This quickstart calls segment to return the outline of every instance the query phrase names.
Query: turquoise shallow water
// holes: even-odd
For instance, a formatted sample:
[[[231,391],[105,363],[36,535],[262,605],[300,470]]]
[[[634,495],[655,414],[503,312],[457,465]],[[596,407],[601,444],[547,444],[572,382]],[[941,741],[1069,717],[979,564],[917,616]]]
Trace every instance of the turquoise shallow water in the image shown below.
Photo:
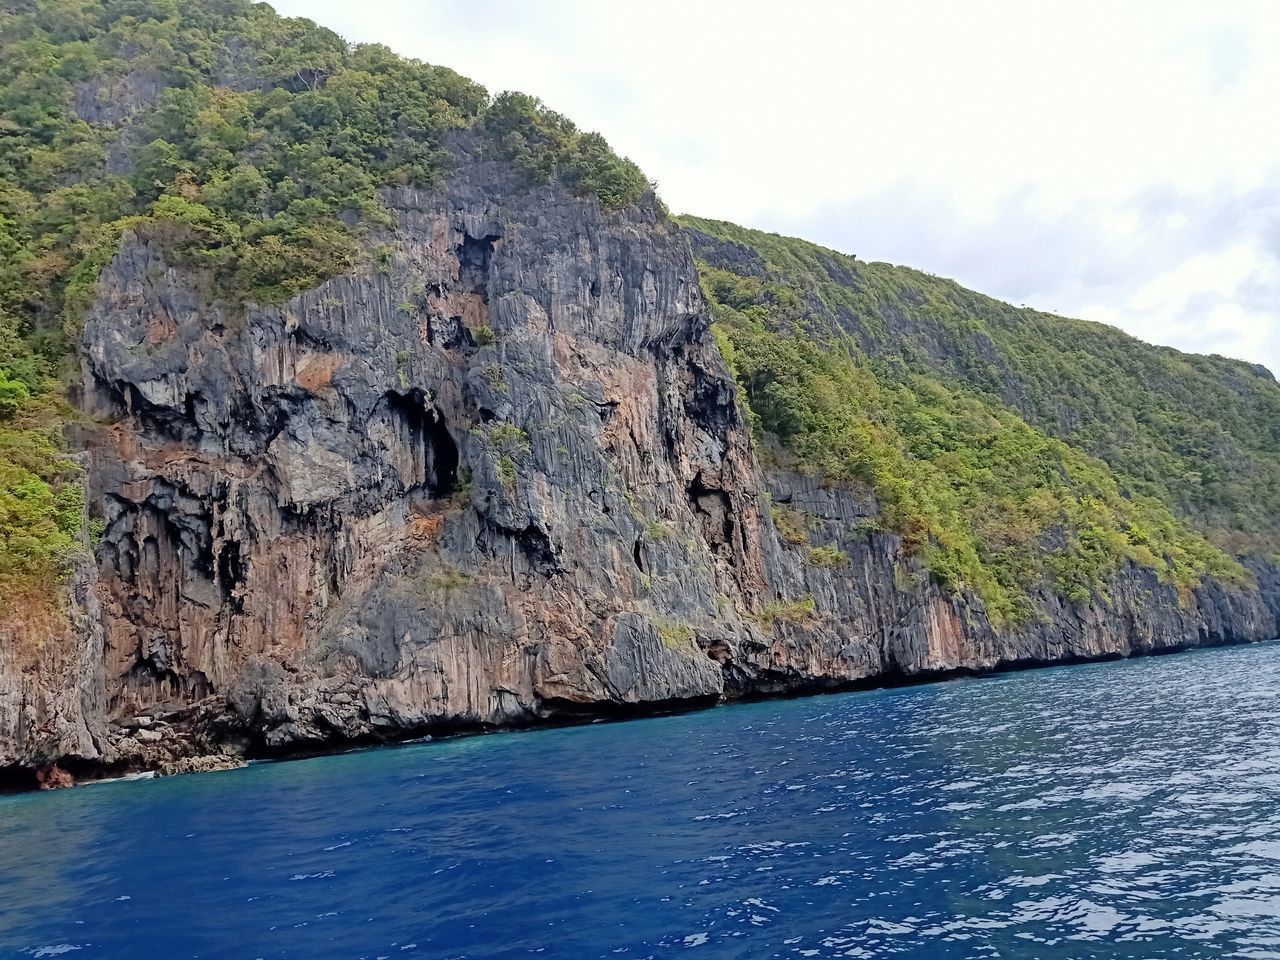
[[[1280,643],[1025,673],[939,685],[747,705],[642,721],[474,738],[255,767],[223,774],[98,785],[72,791],[0,799],[0,956],[90,958],[715,958],[885,957],[956,958],[1280,957]]]

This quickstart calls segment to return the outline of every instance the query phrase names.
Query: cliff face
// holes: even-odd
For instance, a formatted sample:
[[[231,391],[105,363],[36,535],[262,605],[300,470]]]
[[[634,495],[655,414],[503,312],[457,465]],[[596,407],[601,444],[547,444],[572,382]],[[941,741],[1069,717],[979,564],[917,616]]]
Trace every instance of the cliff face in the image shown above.
[[[908,384],[919,400],[921,381],[987,402],[998,412],[1015,412],[1027,425],[1102,460],[1129,492],[1147,495],[1233,553],[1277,554],[1280,544],[1280,431],[1280,386],[1265,367],[1214,355],[1196,355],[1145,343],[1113,327],[1005,304],[948,280],[902,266],[861,260],[802,240],[693,217],[680,218],[695,255],[708,271],[746,282],[736,293],[750,292],[750,285],[791,298],[794,308],[772,303],[768,312],[797,324],[813,341],[854,350],[884,385]]]
[[[36,625],[0,640],[0,767],[105,770],[170,765],[217,752],[260,754],[498,724],[716,702],[719,698],[1268,638],[1280,633],[1280,570],[1258,562],[1256,592],[1209,583],[1186,599],[1137,566],[1119,575],[1107,603],[1067,604],[1047,593],[1036,600],[1043,617],[1014,632],[994,632],[976,601],[942,593],[889,533],[869,532],[878,507],[870,494],[759,466],[732,379],[714,342],[687,239],[648,203],[611,213],[554,185],[528,190],[496,163],[466,157],[443,189],[389,193],[399,226],[369,241],[379,267],[332,280],[279,308],[236,310],[214,301],[196,274],[173,267],[157,237],[132,233],[102,276],[82,341],[89,496],[105,522],[96,567],[76,574],[72,631],[39,655]],[[806,517],[806,543],[779,534],[776,505]],[[810,562],[810,547],[832,547],[847,559],[829,565]]]

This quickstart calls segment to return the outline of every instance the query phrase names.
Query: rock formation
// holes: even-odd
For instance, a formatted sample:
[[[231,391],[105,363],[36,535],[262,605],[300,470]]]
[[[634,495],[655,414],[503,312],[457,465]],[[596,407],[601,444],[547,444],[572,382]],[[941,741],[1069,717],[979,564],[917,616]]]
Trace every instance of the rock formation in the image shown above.
[[[18,786],[40,769],[45,780],[142,768],[213,769],[240,755],[263,756],[458,730],[711,704],[727,699],[1265,639],[1280,634],[1280,569],[1257,561],[1257,591],[1209,583],[1185,598],[1137,566],[1120,572],[1105,603],[1067,604],[1046,592],[1037,621],[1008,633],[991,629],[978,602],[935,587],[892,534],[879,531],[872,494],[760,466],[734,382],[717,350],[686,237],[650,202],[612,212],[555,184],[530,189],[459,141],[456,170],[440,190],[397,188],[387,195],[399,225],[367,239],[377,267],[329,281],[279,308],[237,308],[216,301],[197,274],[175,267],[144,228],[130,234],[103,274],[83,335],[82,432],[90,502],[106,524],[95,558],[72,578],[72,631],[59,641],[31,628],[0,639],[0,764]],[[789,543],[773,518],[779,507],[805,516],[807,543]],[[831,566],[808,563],[809,546],[830,546],[848,558]]]

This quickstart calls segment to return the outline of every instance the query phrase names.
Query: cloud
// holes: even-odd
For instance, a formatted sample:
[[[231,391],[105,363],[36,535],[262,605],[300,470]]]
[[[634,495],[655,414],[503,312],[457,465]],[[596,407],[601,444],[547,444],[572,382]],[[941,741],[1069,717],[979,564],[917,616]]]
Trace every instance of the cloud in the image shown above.
[[[571,0],[460,2],[284,0],[275,4],[283,13],[309,16],[358,41],[381,41],[402,53],[450,66],[496,90],[522,88],[607,138],[654,177],[672,208],[802,236],[863,257],[910,264],[1010,301],[1113,323],[1146,339],[1280,366],[1280,124],[1269,122],[1280,87],[1280,63],[1262,41],[1280,31],[1280,6],[1265,0],[1214,5],[1176,0],[1028,4],[1019,0],[890,4],[655,1],[639,6]]]

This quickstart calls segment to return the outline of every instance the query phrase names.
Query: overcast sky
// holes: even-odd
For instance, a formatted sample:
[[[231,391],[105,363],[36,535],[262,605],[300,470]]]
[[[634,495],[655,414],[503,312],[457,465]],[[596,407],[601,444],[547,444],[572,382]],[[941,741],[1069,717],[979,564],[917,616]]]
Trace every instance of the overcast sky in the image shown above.
[[[307,16],[356,41],[379,41],[406,55],[449,66],[497,91],[514,88],[536,95],[586,129],[597,129],[646,171],[672,209],[804,237],[857,256],[912,265],[1012,302],[1118,325],[1147,340],[1261,362],[1280,372],[1280,121],[1280,2],[1080,2],[855,3],[548,0],[276,0],[281,13]]]

